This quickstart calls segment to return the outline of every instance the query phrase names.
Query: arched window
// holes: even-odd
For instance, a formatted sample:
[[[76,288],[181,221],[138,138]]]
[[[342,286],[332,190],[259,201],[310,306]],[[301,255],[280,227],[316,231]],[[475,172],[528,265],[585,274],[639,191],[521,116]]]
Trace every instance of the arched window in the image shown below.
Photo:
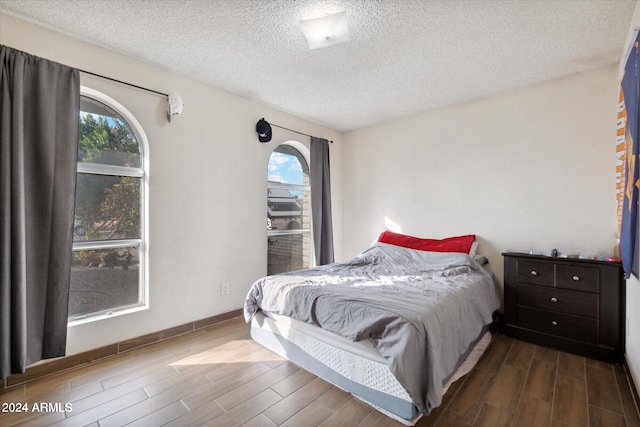
[[[301,143],[289,142],[276,147],[270,157],[268,165],[267,222],[268,236],[268,267],[267,271],[269,275],[306,268],[312,265],[312,242],[309,168],[307,159],[308,151]]]
[[[121,104],[99,92],[82,87],[78,152],[78,165],[74,223],[74,236],[69,311],[69,322],[78,322],[82,319],[92,319],[139,310],[147,307],[147,247],[146,224],[148,163],[147,158],[148,144],[143,130],[135,118]]]

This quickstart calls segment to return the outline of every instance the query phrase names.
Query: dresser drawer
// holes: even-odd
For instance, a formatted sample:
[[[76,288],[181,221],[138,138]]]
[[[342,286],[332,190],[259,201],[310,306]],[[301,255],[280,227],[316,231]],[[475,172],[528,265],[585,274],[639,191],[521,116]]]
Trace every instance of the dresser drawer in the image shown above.
[[[598,295],[593,293],[588,293],[569,290],[532,285],[518,284],[517,305],[576,315],[594,318],[598,318]]]
[[[520,327],[575,340],[591,343],[597,343],[598,337],[598,321],[595,319],[583,317],[518,306],[517,311],[517,325]]]
[[[560,264],[556,266],[556,286],[559,288],[570,289],[596,293],[599,291],[598,282],[598,269],[596,268],[570,265],[562,265]]]
[[[554,287],[554,265],[549,263],[542,263],[530,261],[526,261],[518,260],[516,276],[518,283],[523,283],[534,284]]]

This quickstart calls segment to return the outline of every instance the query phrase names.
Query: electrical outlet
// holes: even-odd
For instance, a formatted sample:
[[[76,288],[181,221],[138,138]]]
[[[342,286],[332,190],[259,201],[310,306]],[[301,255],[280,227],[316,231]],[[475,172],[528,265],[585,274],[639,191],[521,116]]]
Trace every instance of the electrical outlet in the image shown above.
[[[230,284],[228,283],[222,283],[220,286],[220,295],[228,295],[229,293]]]

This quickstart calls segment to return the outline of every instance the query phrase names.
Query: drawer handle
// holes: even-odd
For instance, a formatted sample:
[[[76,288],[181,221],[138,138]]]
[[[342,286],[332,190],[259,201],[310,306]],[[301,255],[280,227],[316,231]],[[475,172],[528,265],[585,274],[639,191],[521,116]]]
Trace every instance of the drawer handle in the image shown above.
[[[558,302],[557,298],[555,297],[551,297],[550,301],[555,303]]]
[[[554,325],[554,327],[558,325],[559,324],[555,321],[552,321],[551,323],[553,327]]]
[[[538,274],[538,272],[534,270],[533,270],[529,273],[533,276],[537,276]]]
[[[580,280],[579,276],[575,275],[571,278],[575,281],[579,281]]]

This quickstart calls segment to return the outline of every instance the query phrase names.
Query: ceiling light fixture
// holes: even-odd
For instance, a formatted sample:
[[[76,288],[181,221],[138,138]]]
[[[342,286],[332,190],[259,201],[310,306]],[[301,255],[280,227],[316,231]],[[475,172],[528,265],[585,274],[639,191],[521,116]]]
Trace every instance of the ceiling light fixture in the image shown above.
[[[310,49],[314,49],[332,46],[338,44],[350,41],[346,11],[334,14],[328,15],[322,17],[300,21],[300,25],[306,38]]]

